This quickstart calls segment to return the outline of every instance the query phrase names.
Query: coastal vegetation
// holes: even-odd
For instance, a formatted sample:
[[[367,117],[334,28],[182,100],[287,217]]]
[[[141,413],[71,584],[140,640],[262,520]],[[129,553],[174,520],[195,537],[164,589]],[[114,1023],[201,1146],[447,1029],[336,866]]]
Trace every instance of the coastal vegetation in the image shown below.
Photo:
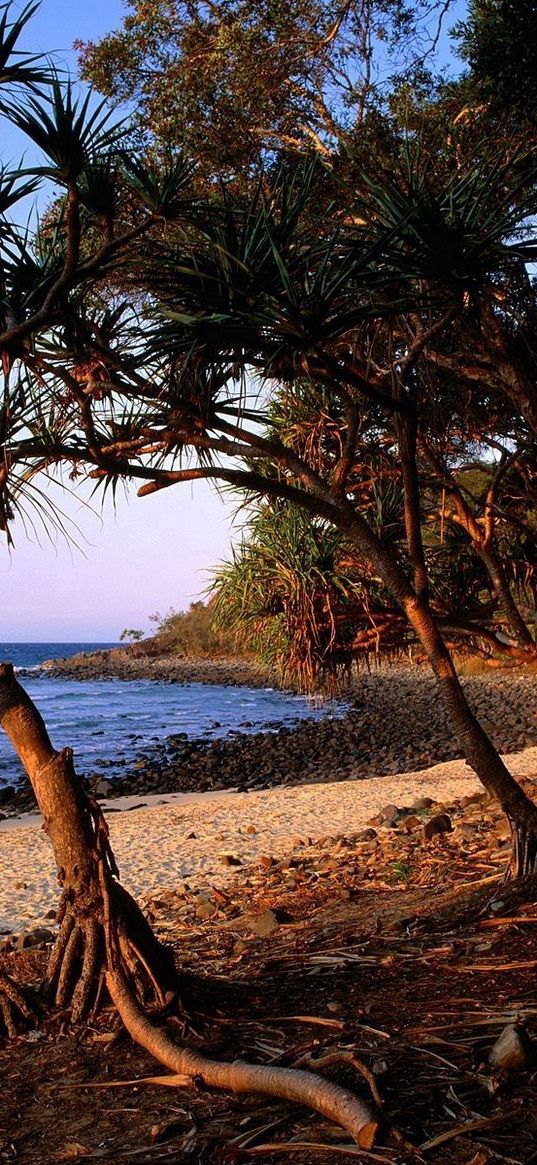
[[[33,504],[46,523],[41,481],[55,472],[113,494],[121,481],[137,483],[140,497],[198,478],[232,487],[251,505],[249,535],[221,579],[216,604],[220,625],[243,630],[270,662],[292,670],[304,687],[358,658],[392,656],[411,646],[428,661],[467,762],[505,814],[511,838],[510,877],[519,880],[537,872],[537,804],[510,771],[466,697],[451,652],[468,649],[535,664],[535,438],[537,434],[535,287],[537,176],[532,102],[517,98],[500,109],[490,95],[491,83],[508,85],[503,54],[490,51],[512,6],[472,4],[460,36],[470,69],[446,78],[431,69],[447,5],[432,6],[438,22],[430,35],[431,7],[398,3],[186,6],[156,2],[133,5],[122,31],[83,51],[83,71],[110,95],[137,100],[139,111],[128,126],[38,60],[19,54],[17,44],[34,9],[1,9],[1,113],[44,155],[41,164],[1,174],[3,406],[1,416],[0,525],[8,541]],[[61,888],[60,925],[45,977],[55,1007],[76,1023],[99,1012],[107,991],[129,1034],[174,1073],[175,1082],[272,1095],[309,1104],[369,1150],[384,1129],[375,1105],[303,1067],[222,1061],[175,1042],[153,1016],[179,1008],[185,1021],[198,984],[181,972],[119,879],[105,818],[76,777],[69,749],[55,751],[38,712],[6,663],[0,671],[0,720],[28,771],[54,850]],[[9,1035],[31,1014],[25,992],[1,971],[0,1010]],[[33,232],[17,226],[11,209],[46,182],[51,203]],[[380,83],[388,53],[393,75]]]
[[[196,659],[218,659],[233,656],[236,650],[236,641],[226,626],[217,626],[214,613],[214,602],[210,601],[197,600],[192,602],[186,611],[171,610],[163,615],[156,613],[148,618],[153,626],[153,634],[151,640],[151,649],[160,654],[170,653]],[[245,647],[241,654],[245,656],[251,654]]]

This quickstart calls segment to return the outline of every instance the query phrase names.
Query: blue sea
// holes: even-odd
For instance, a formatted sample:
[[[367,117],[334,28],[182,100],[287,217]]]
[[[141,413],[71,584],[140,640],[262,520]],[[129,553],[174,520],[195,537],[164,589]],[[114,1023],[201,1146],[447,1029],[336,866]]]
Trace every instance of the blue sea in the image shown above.
[[[110,778],[128,771],[128,765],[139,753],[156,746],[168,735],[185,733],[190,737],[209,741],[237,731],[247,733],[274,729],[281,724],[290,725],[304,718],[318,718],[340,712],[329,701],[324,703],[274,689],[255,689],[195,683],[182,685],[148,680],[123,681],[119,679],[75,680],[53,678],[38,668],[44,661],[117,645],[106,643],[0,643],[0,660],[13,662],[22,683],[43,715],[54,747],[58,749],[68,746],[74,749],[77,770],[82,776],[101,771],[100,761],[113,762],[102,768],[102,775]],[[18,784],[23,771],[5,735],[0,731],[0,784]]]

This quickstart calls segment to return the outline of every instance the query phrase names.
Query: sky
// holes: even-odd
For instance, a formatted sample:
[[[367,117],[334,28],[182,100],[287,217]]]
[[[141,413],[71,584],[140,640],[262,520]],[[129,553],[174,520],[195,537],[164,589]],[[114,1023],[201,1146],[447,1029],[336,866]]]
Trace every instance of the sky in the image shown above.
[[[224,559],[229,552],[234,502],[225,501],[206,482],[175,487],[144,499],[137,499],[134,488],[129,498],[119,497],[115,513],[111,503],[102,512],[99,501],[90,510],[82,500],[56,493],[59,504],[78,529],[71,527],[77,545],[58,538],[55,545],[45,538],[26,537],[20,522],[14,525],[15,548],[10,552],[0,542],[0,642],[36,641],[115,642],[125,627],[150,629],[149,614],[184,608],[203,593],[209,581],[209,568]],[[36,51],[56,51],[75,71],[76,59],[71,47],[75,38],[95,39],[120,24],[123,10],[120,0],[44,0],[25,37],[24,47]],[[12,160],[21,144],[3,132],[3,152]]]
[[[65,642],[114,642],[125,627],[147,629],[149,614],[184,608],[205,589],[209,581],[209,567],[226,557],[230,543],[230,523],[234,507],[228,498],[227,504],[204,483],[184,484],[143,499],[119,497],[116,514],[110,504],[102,514],[100,505],[90,511],[77,500],[57,497],[61,506],[79,526],[71,529],[80,549],[60,538],[55,544],[25,540],[21,530],[14,529],[16,544],[10,555],[2,549],[0,553],[0,642],[36,641]]]
[[[135,489],[118,499],[115,511],[109,502],[102,511],[98,501],[91,509],[83,499],[64,495],[58,499],[72,527],[72,542],[27,536],[19,522],[14,525],[15,548],[10,552],[0,541],[0,643],[24,641],[103,642],[116,641],[124,627],[150,629],[149,614],[183,609],[206,591],[212,566],[222,561],[229,553],[234,528],[232,522],[236,504],[228,497],[225,501],[208,483],[199,482],[180,486],[137,500]],[[53,51],[76,73],[76,55],[71,48],[75,39],[96,39],[120,24],[124,8],[120,0],[43,0],[28,29],[23,47],[36,52]],[[17,157],[21,144],[2,126],[2,155],[9,160]],[[455,16],[462,15],[463,2],[456,2]]]

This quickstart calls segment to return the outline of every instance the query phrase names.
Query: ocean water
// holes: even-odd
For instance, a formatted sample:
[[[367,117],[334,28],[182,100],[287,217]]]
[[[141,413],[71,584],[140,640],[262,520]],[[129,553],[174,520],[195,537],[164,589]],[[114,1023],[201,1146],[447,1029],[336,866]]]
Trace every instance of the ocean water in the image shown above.
[[[183,685],[147,680],[123,681],[115,678],[99,680],[71,680],[51,677],[38,668],[45,660],[108,647],[113,644],[49,643],[0,644],[0,660],[11,660],[21,674],[19,678],[44,717],[54,747],[58,749],[68,746],[74,749],[77,770],[82,776],[98,771],[108,778],[127,772],[129,764],[139,753],[156,746],[168,735],[185,733],[192,738],[211,740],[237,731],[247,733],[274,729],[281,724],[291,725],[299,720],[339,714],[340,710],[329,701],[321,702],[273,689],[255,689],[195,683]],[[0,730],[0,785],[19,783],[23,771],[5,735]]]

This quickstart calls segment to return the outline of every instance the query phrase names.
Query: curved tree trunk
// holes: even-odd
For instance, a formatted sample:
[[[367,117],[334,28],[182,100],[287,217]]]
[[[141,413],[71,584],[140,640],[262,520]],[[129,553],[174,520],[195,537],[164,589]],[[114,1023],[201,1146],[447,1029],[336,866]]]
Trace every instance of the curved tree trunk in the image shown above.
[[[462,746],[467,762],[478,776],[487,791],[492,794],[502,807],[509,821],[512,837],[512,847],[509,873],[514,878],[537,873],[537,806],[527,795],[507,768],[489,737],[470,708],[449,652],[430,612],[423,604],[413,600],[406,603],[407,615],[427,655],[448,713],[450,723]]]
[[[424,650],[434,674],[453,729],[460,742],[467,762],[479,778],[487,791],[498,801],[508,818],[512,835],[512,848],[509,874],[515,878],[537,873],[537,804],[530,799],[507,768],[489,737],[471,710],[456,672],[455,666],[430,609],[426,596],[417,594],[409,582],[396,557],[378,539],[362,517],[348,504],[333,510],[331,520],[354,541],[361,554],[365,553],[403,611]],[[405,518],[416,526],[419,519],[410,499],[406,508]]]
[[[51,743],[44,723],[33,703],[16,679],[11,664],[2,664],[0,668],[0,722],[21,759],[31,782],[55,856],[62,893],[59,911],[60,930],[50,958],[46,979],[47,990],[59,1006],[70,1006],[74,1023],[81,1019],[101,998],[106,963],[105,924],[116,928],[125,973],[140,999],[164,1006],[172,1000],[178,989],[178,978],[171,955],[158,941],[136,903],[116,879],[117,870],[108,839],[108,829],[99,806],[87,796],[74,770],[71,750],[56,752]]]
[[[130,1035],[167,1067],[173,1069],[176,1084],[191,1086],[200,1078],[206,1085],[239,1093],[260,1093],[302,1103],[341,1125],[362,1148],[372,1147],[380,1124],[375,1109],[347,1090],[314,1073],[253,1064],[217,1062],[196,1051],[176,1045],[164,1028],[156,1026],[145,1013],[148,1006],[162,1008],[174,1002],[179,982],[172,955],[158,941],[136,903],[117,880],[118,872],[109,842],[107,826],[99,806],[87,796],[75,772],[70,749],[55,753],[38,710],[16,679],[11,664],[0,664],[0,722],[21,758],[33,787],[58,867],[58,878],[62,891],[59,935],[51,953],[45,983],[59,1007],[70,1006],[73,1023],[100,1006],[105,985]],[[27,1001],[12,980],[0,972],[0,1016],[8,1035],[14,1034],[16,1015],[29,1017]]]

